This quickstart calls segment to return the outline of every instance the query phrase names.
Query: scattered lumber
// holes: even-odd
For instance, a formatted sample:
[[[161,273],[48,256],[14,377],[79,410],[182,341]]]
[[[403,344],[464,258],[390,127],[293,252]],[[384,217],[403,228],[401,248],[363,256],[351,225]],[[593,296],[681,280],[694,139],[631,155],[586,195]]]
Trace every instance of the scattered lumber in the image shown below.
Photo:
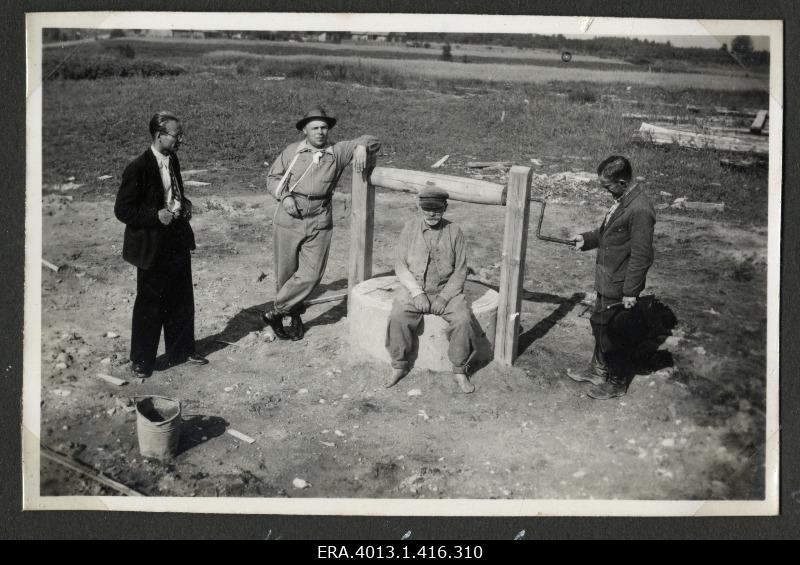
[[[477,169],[488,168],[501,168],[505,169],[509,168],[513,166],[513,162],[509,161],[491,161],[487,162],[471,161],[466,164],[466,168],[473,168]]]
[[[714,109],[717,114],[728,116],[751,117],[755,117],[757,114],[757,110],[745,109],[740,110],[736,109],[729,109],[725,107],[715,107]]]
[[[732,159],[724,158],[720,160],[720,165],[723,167],[735,170],[744,171],[752,171],[758,168],[767,168],[767,160],[758,158],[750,159]]]
[[[246,443],[251,444],[256,440],[234,429],[229,428],[226,431],[228,434]]]
[[[122,494],[129,496],[140,497],[145,496],[140,493],[97,472],[83,463],[63,455],[53,450],[45,445],[41,444],[41,456],[46,459],[50,460],[87,477],[97,482]]]
[[[98,373],[97,378],[116,386],[123,386],[129,383],[128,381],[102,373]]]
[[[768,110],[759,110],[755,118],[750,127],[750,132],[754,134],[760,135],[765,125],[768,115]]]
[[[42,265],[47,268],[57,273],[60,271],[61,267],[54,264],[42,258]]]
[[[700,202],[684,201],[681,207],[691,210],[703,211],[710,212],[720,212],[724,211],[725,205],[724,203],[716,203]]]
[[[634,136],[635,141],[660,145],[677,144],[684,147],[725,151],[751,153],[762,155],[768,155],[768,141],[762,137],[751,137],[747,138],[697,133],[666,128],[643,122]]]
[[[433,169],[439,168],[448,160],[450,155],[448,154],[443,157],[431,166],[431,168],[435,168]]]

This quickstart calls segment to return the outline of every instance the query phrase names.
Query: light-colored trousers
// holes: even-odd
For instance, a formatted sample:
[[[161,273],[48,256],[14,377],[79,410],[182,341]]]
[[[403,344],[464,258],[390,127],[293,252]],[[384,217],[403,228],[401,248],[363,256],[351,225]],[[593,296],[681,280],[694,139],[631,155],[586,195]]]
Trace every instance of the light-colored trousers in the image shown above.
[[[332,236],[330,212],[309,217],[291,218],[279,204],[273,224],[273,242],[276,288],[274,307],[278,312],[285,314],[302,314],[305,310],[303,302],[313,291],[322,279],[326,268]]]
[[[409,365],[408,358],[414,347],[415,334],[423,319],[423,315],[414,304],[408,292],[402,290],[394,299],[387,329],[386,346],[390,356],[392,368],[407,369]],[[453,366],[453,372],[466,372],[468,362],[475,349],[475,336],[471,320],[472,314],[464,294],[459,294],[449,301],[442,316],[448,323],[447,333],[449,341],[448,357]],[[429,299],[433,302],[435,295],[429,294]]]

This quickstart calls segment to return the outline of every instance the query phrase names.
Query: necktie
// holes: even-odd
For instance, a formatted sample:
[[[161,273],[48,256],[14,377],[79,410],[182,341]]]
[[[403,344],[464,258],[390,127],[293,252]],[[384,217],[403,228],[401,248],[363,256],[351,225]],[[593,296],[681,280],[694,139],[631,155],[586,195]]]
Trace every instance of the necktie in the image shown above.
[[[174,173],[171,161],[168,164],[170,180],[170,186],[167,192],[167,200],[166,205],[168,210],[173,213],[178,213],[181,208],[181,201],[177,183],[177,179]]]

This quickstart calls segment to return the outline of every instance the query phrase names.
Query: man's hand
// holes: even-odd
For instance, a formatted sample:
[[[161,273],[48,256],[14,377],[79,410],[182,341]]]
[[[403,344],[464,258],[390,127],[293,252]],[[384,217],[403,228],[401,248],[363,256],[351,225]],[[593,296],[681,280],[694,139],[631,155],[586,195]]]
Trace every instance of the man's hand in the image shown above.
[[[353,163],[354,171],[358,173],[363,172],[366,166],[367,162],[367,151],[365,146],[360,145],[355,148],[353,155]]]
[[[444,312],[448,303],[448,300],[441,296],[437,295],[434,300],[432,304],[430,309],[431,313],[438,315],[442,315]]]
[[[424,314],[430,312],[431,306],[428,296],[424,292],[416,296],[412,299],[413,303],[418,310],[420,312]]]
[[[182,203],[182,209],[181,214],[187,221],[191,220],[192,216],[192,210],[193,206],[191,201],[184,199]]]
[[[584,239],[582,235],[578,234],[573,236],[569,239],[574,242],[575,248],[577,250],[582,250],[582,249],[584,245]]]
[[[286,212],[292,217],[299,218],[300,214],[295,200],[293,196],[287,196],[280,202]]]
[[[634,307],[637,302],[637,297],[623,297],[622,300],[623,305],[625,309],[629,309]]]
[[[161,223],[166,226],[170,224],[174,218],[174,214],[165,208],[158,211],[158,218]]]

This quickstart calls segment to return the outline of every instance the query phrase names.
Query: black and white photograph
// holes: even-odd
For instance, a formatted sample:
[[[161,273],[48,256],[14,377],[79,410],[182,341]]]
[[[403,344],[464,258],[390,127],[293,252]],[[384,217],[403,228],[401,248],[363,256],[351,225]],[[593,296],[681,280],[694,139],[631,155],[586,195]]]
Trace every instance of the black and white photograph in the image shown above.
[[[532,516],[620,516],[775,515],[778,511],[778,349],[783,111],[783,29],[781,21],[676,20],[472,15],[97,12],[28,14],[27,181],[23,467],[26,508],[333,515]]]

